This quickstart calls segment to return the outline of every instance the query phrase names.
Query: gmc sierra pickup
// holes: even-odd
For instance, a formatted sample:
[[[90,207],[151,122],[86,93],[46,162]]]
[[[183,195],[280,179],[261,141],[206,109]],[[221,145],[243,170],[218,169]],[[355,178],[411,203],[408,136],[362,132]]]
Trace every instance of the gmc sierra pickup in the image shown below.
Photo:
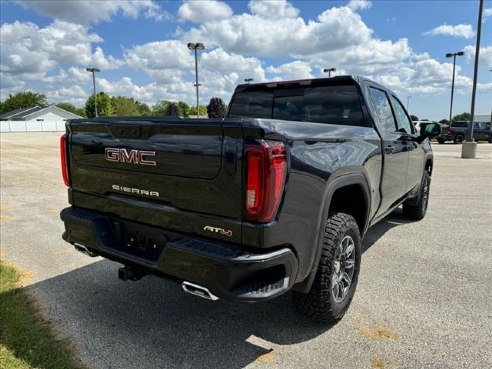
[[[401,204],[406,217],[418,220],[426,215],[433,161],[429,138],[440,134],[439,124],[427,124],[421,133],[416,131],[403,105],[393,92],[363,77],[339,76],[334,78],[239,85],[232,96],[227,119],[201,120],[159,117],[124,117],[69,120],[61,140],[61,158],[63,178],[68,188],[69,207],[60,212],[66,228],[62,238],[89,256],[99,255],[123,264],[118,277],[124,280],[136,280],[149,273],[178,281],[186,292],[213,300],[223,299],[235,302],[254,302],[271,299],[291,290],[297,307],[308,316],[323,322],[335,322],[344,315],[354,295],[360,269],[361,241],[367,229]]]

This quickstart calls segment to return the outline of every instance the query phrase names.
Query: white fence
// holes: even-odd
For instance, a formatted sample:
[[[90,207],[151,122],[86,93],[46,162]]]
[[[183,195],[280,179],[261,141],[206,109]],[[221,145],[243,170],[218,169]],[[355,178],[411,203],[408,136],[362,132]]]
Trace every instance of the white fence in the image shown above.
[[[0,121],[0,132],[44,132],[65,131],[65,121],[61,120],[45,120],[43,121]]]

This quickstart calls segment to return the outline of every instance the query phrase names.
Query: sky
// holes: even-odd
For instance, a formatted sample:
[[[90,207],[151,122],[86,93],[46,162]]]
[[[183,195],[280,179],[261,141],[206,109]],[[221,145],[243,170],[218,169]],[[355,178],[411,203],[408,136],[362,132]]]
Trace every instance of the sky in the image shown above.
[[[334,75],[350,74],[368,77],[394,90],[409,111],[421,119],[447,119],[449,114],[453,59],[444,57],[446,53],[464,51],[466,55],[457,57],[453,115],[470,112],[479,0],[449,1],[402,0],[300,1],[277,0],[273,1],[154,1],[150,0],[90,1],[75,0],[69,1],[0,1],[0,99],[5,100],[9,94],[27,90],[45,94],[49,103],[69,102],[80,108],[92,92],[92,76],[85,67],[98,67],[101,71],[96,76],[96,89],[114,96],[123,95],[153,105],[159,100],[182,100],[193,106],[196,102],[194,53],[186,48],[189,42],[202,42],[206,49],[198,53],[200,102],[207,104],[211,97],[218,96],[228,103],[236,85],[243,83],[247,77],[257,82],[325,77],[324,68],[336,68]],[[484,8],[475,114],[490,114],[492,107],[492,0],[486,0]]]

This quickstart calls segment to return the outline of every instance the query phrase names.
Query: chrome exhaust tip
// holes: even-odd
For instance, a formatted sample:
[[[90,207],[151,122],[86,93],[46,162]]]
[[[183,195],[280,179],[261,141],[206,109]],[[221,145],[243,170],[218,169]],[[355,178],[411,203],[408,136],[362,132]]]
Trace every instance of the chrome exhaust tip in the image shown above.
[[[193,295],[214,301],[218,300],[219,298],[211,293],[208,289],[202,286],[185,281],[183,282],[182,283],[182,287],[184,291]]]
[[[95,257],[99,255],[91,251],[85,246],[81,244],[77,243],[74,243],[74,249],[82,253],[91,257]]]

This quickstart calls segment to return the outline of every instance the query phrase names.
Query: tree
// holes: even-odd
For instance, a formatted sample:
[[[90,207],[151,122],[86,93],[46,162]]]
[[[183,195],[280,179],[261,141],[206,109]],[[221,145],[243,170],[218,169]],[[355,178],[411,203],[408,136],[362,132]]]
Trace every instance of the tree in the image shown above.
[[[158,116],[163,116],[166,114],[166,110],[168,105],[170,102],[171,101],[163,100],[159,100],[152,108],[152,114]]]
[[[178,104],[182,110],[185,117],[188,117],[188,112],[190,108],[188,104],[186,102],[180,101],[179,100]]]
[[[207,117],[207,107],[204,105],[199,105],[199,109],[200,117]],[[188,111],[188,114],[194,116],[196,116],[197,115],[196,110],[196,106],[191,106]]]
[[[151,115],[151,111],[150,107],[146,104],[139,101],[136,101],[137,106],[141,116],[147,116]]]
[[[135,99],[122,96],[115,97],[111,97],[112,105],[113,103],[114,111],[115,115],[120,116],[135,116],[150,115],[150,108],[146,104],[142,103]]]
[[[28,108],[37,106],[41,106],[43,107],[48,105],[44,94],[40,94],[28,91],[24,92],[20,92],[13,95],[10,94],[8,98],[0,105],[1,109],[0,114],[6,113],[15,110],[24,108]]]
[[[112,100],[109,95],[104,92],[99,92],[97,95],[97,106],[98,116],[115,116]],[[91,95],[86,102],[85,106],[86,114],[88,118],[95,118],[95,104],[94,95]]]
[[[419,118],[418,117],[414,115],[410,115],[411,120],[414,121],[419,121]]]
[[[178,103],[172,102],[171,102],[166,106],[165,116],[176,116],[174,117],[182,116],[184,115],[182,110]]]
[[[471,114],[467,112],[463,112],[465,113],[462,113],[453,117],[452,120],[453,121],[469,121],[471,117]]]
[[[207,105],[207,109],[208,117],[211,118],[222,118],[225,116],[226,112],[226,106],[222,99],[217,97],[212,97],[210,100],[209,104]]]
[[[438,122],[441,124],[449,124],[449,121],[446,119],[442,119]]]
[[[85,108],[78,108],[73,105],[73,104],[65,102],[62,102],[55,105],[60,108],[82,117],[85,117],[86,115]]]

